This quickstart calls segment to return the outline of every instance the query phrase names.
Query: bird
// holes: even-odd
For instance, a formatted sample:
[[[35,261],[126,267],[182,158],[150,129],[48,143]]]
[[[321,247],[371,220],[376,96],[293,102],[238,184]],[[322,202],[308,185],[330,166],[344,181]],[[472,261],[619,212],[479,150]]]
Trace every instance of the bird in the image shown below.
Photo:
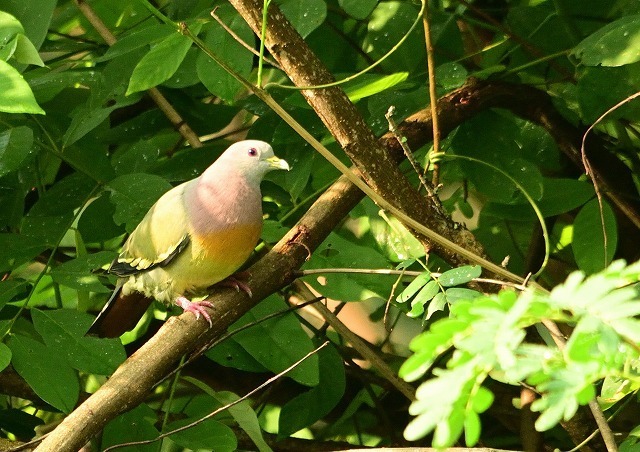
[[[166,304],[176,304],[186,312],[192,312],[198,320],[202,315],[211,327],[212,323],[206,308],[213,305],[208,301],[191,301],[191,298],[204,296],[212,285],[226,283],[251,295],[250,288],[241,280],[232,276],[251,255],[261,235],[263,216],[260,184],[266,173],[276,169],[289,170],[288,162],[275,156],[270,144],[257,140],[244,140],[232,144],[200,176],[174,187],[158,199],[127,239],[120,252],[107,271],[118,277],[113,293],[86,333],[90,336],[113,338],[133,329],[154,299]]]

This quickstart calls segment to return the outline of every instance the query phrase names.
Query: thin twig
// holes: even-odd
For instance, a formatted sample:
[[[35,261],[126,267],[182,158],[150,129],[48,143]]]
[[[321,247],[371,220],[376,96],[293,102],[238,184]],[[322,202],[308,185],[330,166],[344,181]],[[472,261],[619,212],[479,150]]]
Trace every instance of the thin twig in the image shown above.
[[[244,325],[234,330],[228,332],[213,340],[208,342],[190,355],[188,359],[156,383],[153,387],[156,387],[163,382],[178,372],[198,358],[208,350],[241,332],[273,318],[279,317],[300,309],[324,299],[324,297],[317,297],[315,298],[295,306],[269,314],[253,322]]]
[[[278,63],[271,59],[264,56],[261,57],[260,52],[257,51],[243,40],[227,25],[226,25],[216,13],[219,6],[216,6],[211,12],[210,14],[227,33],[237,42],[254,55],[260,57],[272,66],[282,71],[282,67]]]
[[[440,153],[440,131],[438,123],[437,103],[434,50],[431,38],[431,33],[428,15],[428,2],[425,6],[422,18],[425,38],[427,57],[428,83],[429,92],[433,134],[433,151],[436,155]],[[439,185],[440,171],[440,163],[436,161],[433,162],[432,184],[435,188]]]
[[[147,93],[169,120],[176,129],[190,145],[193,148],[199,148],[203,146],[197,135],[156,87],[148,89]],[[74,0],[77,7],[106,43],[110,46],[114,45],[117,41],[115,35],[111,32],[89,4],[84,0]]]
[[[430,184],[425,179],[422,169],[418,164],[414,157],[412,152],[406,142],[406,138],[400,134],[397,124],[393,118],[395,111],[395,106],[390,105],[385,115],[389,125],[389,130],[397,140],[403,150],[405,155],[418,176],[421,183],[430,197],[435,196]]]
[[[636,92],[636,93],[624,99],[606,111],[592,124],[591,124],[582,137],[581,148],[581,156],[586,175],[590,177],[592,180],[599,206],[600,218],[603,234],[603,241],[605,265],[608,263],[607,255],[608,239],[605,224],[602,193],[601,192],[597,175],[593,170],[589,161],[586,155],[585,145],[587,136],[608,114],[634,99],[640,96],[640,92]],[[635,220],[638,216],[634,215],[626,215],[634,222],[636,226],[640,227],[640,224]],[[622,211],[624,207],[616,203]]]
[[[326,346],[329,345],[329,341],[325,341],[322,345],[311,351],[281,372],[272,377],[257,387],[236,400],[224,406],[219,408],[199,419],[184,426],[180,427],[168,432],[163,433],[154,439],[124,443],[108,447],[102,452],[107,452],[115,449],[129,446],[150,444],[169,436],[196,426],[222,412],[238,404],[247,399],[262,389],[276,381],[299,365],[311,356],[317,353]]]
[[[343,273],[362,274],[395,275],[415,277],[423,273],[424,272],[418,271],[383,269],[345,268],[322,268],[320,269],[314,269],[302,270],[295,272],[296,276],[300,277],[319,274]],[[478,277],[471,280],[475,282],[491,284],[511,287],[518,290],[523,291],[527,289],[527,284],[519,284],[496,279]],[[435,278],[440,277],[443,273],[435,272],[429,272]]]
[[[325,306],[321,303],[317,303],[312,306],[326,321],[334,330],[348,342],[379,372],[382,377],[390,383],[402,394],[411,401],[415,400],[415,389],[397,376],[395,371],[388,366],[369,345],[364,342],[359,336],[354,333]],[[296,280],[293,285],[297,292],[304,298],[312,298],[313,295],[308,287],[302,281]]]

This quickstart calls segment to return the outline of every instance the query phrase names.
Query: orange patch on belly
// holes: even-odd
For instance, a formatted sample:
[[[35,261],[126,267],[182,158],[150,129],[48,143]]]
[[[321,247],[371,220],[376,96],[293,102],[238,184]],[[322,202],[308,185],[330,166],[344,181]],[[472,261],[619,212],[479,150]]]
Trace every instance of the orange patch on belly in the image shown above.
[[[195,253],[202,252],[203,256],[207,261],[211,260],[216,262],[239,266],[248,258],[260,238],[261,230],[261,224],[255,225],[240,225],[213,233],[205,235],[196,235],[192,236]]]

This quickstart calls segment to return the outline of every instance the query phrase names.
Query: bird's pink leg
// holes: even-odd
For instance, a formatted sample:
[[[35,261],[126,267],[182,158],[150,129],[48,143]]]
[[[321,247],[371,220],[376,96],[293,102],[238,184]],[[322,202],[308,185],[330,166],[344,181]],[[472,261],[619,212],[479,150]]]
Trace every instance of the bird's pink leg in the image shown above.
[[[205,300],[198,302],[193,302],[183,296],[179,296],[175,301],[175,304],[180,307],[186,312],[192,312],[198,320],[201,314],[208,323],[211,328],[212,324],[211,318],[205,308],[206,307],[212,308],[213,304],[210,302]]]
[[[234,274],[215,284],[215,285],[234,288],[237,292],[241,290],[246,293],[250,297],[252,297],[252,292],[249,286],[246,281],[250,275],[248,271],[242,271]]]

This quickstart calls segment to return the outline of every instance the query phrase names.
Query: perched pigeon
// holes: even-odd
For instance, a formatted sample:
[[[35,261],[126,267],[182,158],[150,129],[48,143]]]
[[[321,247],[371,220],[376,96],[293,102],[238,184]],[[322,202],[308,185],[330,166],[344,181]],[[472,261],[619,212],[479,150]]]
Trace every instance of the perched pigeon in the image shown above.
[[[272,147],[264,141],[248,140],[233,144],[200,176],[168,191],[155,203],[126,241],[118,258],[111,265],[108,271],[120,277],[111,297],[86,334],[104,337],[117,337],[134,327],[154,299],[167,304],[174,303],[186,311],[193,312],[198,319],[201,315],[211,324],[210,316],[204,307],[212,307],[209,301],[191,302],[188,297],[206,295],[206,289],[214,284],[227,281],[237,288],[241,288],[250,294],[249,286],[231,277],[251,254],[259,239],[262,229],[262,205],[260,183],[267,172],[276,169],[289,169],[287,162],[274,156]]]

